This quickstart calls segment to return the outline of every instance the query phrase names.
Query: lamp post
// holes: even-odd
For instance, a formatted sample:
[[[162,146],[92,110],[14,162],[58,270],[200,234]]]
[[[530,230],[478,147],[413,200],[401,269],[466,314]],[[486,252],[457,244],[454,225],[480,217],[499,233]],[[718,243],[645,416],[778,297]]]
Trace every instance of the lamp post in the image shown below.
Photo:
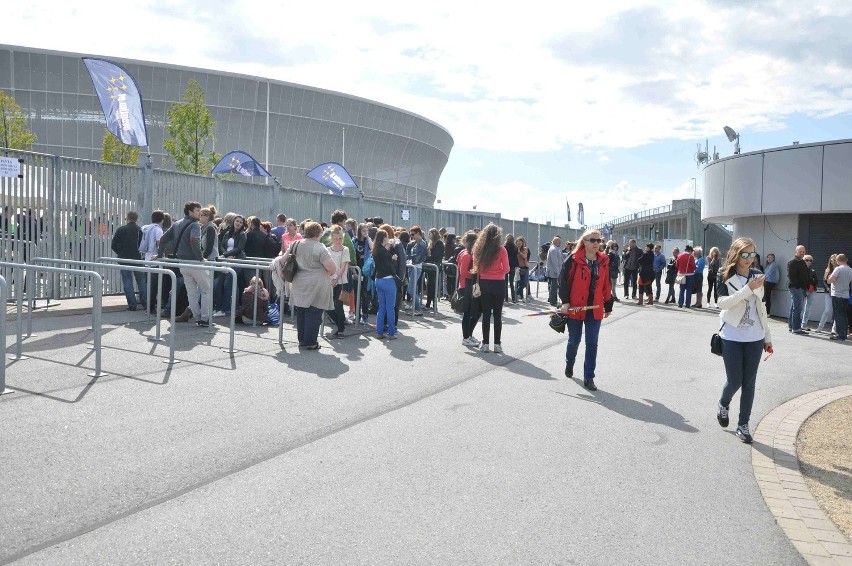
[[[696,200],[697,198],[697,179],[695,178],[691,178],[691,179],[693,182],[694,187],[693,196],[693,200]]]

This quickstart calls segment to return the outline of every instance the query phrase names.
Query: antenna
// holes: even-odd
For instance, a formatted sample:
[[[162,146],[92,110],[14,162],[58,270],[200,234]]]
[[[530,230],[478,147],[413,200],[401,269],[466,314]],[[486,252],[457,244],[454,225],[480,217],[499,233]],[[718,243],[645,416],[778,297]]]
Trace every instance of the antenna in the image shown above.
[[[694,157],[698,169],[701,165],[708,163],[708,151],[706,146],[704,151],[701,150],[700,143],[697,143],[697,150]],[[709,143],[706,139],[706,144]]]

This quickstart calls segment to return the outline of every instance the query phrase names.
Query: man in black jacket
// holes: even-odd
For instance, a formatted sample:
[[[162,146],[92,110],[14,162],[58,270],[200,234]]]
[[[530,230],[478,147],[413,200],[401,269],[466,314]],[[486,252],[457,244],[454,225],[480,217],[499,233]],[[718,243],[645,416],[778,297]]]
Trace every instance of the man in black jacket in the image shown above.
[[[126,217],[127,223],[116,230],[111,243],[111,248],[118,258],[140,260],[139,248],[141,241],[142,232],[137,223],[138,215],[135,211],[129,211]],[[147,290],[145,273],[138,271],[121,270],[120,272],[124,291],[128,305],[127,311],[136,311],[139,304],[145,310],[147,302]],[[133,282],[134,278],[139,291],[140,299],[137,303]]]
[[[808,268],[803,259],[806,253],[805,245],[798,245],[795,250],[795,257],[787,263],[788,277],[788,285],[791,295],[791,307],[788,322],[788,330],[793,333],[801,335],[806,333],[801,324],[803,298],[809,282],[809,273]]]

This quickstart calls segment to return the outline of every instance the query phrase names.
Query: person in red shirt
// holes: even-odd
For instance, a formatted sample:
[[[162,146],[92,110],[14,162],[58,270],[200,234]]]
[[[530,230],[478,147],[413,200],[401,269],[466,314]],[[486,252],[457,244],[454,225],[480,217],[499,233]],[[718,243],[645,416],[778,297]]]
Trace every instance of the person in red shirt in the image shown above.
[[[459,291],[464,294],[466,307],[462,319],[462,330],[463,336],[462,345],[478,348],[481,343],[473,334],[481,314],[480,299],[472,297],[471,290],[475,276],[470,271],[473,266],[471,251],[477,239],[477,234],[470,230],[460,239],[464,249],[458,255]]]
[[[676,258],[677,274],[677,280],[680,286],[679,292],[678,307],[683,308],[685,302],[686,308],[691,308],[693,281],[696,268],[696,262],[693,253],[693,247],[690,245],[686,245],[683,252]]]
[[[579,238],[570,257],[570,264],[564,266],[559,278],[559,294],[563,304],[560,311],[566,317],[569,336],[566,353],[565,377],[573,378],[573,369],[582,336],[584,325],[586,330],[584,369],[584,387],[592,391],[597,390],[594,380],[595,374],[598,339],[602,319],[610,315],[614,301],[613,292],[609,275],[609,256],[601,251],[603,240],[600,231],[590,228]]]
[[[484,353],[489,352],[490,334],[490,326],[492,315],[494,320],[494,353],[502,353],[501,337],[502,325],[502,310],[506,292],[506,276],[509,272],[509,260],[507,250],[501,243],[502,228],[493,224],[489,224],[479,234],[471,252],[474,264],[472,272],[476,278],[474,284],[478,282],[481,290],[480,303],[482,310],[482,327],[483,339],[479,349]]]

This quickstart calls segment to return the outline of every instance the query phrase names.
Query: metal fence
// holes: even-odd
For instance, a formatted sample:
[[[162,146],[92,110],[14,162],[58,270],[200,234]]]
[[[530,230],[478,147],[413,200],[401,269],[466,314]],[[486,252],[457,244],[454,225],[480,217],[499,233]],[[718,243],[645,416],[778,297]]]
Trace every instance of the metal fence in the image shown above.
[[[574,240],[580,231],[558,226],[506,219],[495,213],[447,211],[369,197],[343,196],[278,187],[257,180],[231,180],[142,167],[123,165],[0,148],[4,156],[23,159],[22,178],[0,178],[0,261],[23,262],[36,256],[82,261],[95,261],[99,257],[111,255],[111,243],[114,232],[123,223],[128,211],[138,211],[140,226],[147,223],[150,211],[160,209],[179,218],[186,201],[215,204],[221,215],[231,211],[273,220],[279,212],[298,219],[328,220],[334,210],[343,209],[360,221],[367,217],[379,216],[393,225],[454,228],[456,234],[493,223],[500,225],[505,234],[524,235],[536,258],[536,246],[558,234]],[[10,285],[10,297],[32,284],[31,296],[42,299],[92,296],[91,280],[64,273],[41,273],[37,276],[16,279],[10,270],[0,268],[0,273]],[[107,273],[104,278],[103,294],[119,294],[123,291],[118,273]]]

